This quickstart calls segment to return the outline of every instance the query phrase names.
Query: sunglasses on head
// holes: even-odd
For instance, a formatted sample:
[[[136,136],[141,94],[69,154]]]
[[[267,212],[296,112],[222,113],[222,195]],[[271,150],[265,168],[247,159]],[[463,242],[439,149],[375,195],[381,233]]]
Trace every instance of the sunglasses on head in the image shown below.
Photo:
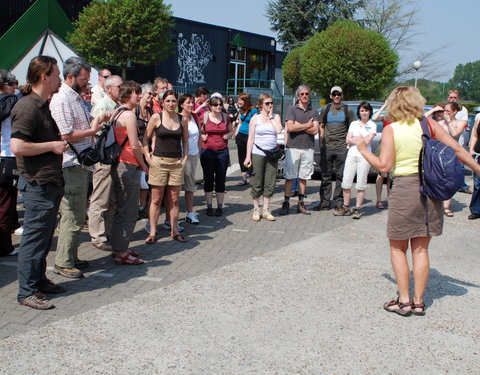
[[[273,101],[268,101],[270,102],[264,102],[265,105],[273,105]]]

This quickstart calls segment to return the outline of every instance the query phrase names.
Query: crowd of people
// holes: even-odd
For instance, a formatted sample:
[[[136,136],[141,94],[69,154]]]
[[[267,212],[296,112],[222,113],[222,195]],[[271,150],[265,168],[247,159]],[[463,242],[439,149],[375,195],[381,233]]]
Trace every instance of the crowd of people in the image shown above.
[[[83,58],[71,57],[64,62],[62,81],[56,59],[39,55],[30,61],[26,84],[19,95],[15,95],[16,79],[10,72],[0,70],[1,136],[1,162],[13,164],[20,174],[6,184],[2,175],[0,190],[0,236],[3,256],[13,252],[11,233],[18,225],[16,206],[18,190],[25,197],[23,231],[18,254],[19,304],[38,309],[49,309],[55,307],[44,294],[65,292],[64,287],[49,280],[46,275],[46,260],[57,223],[57,212],[60,217],[54,272],[68,278],[79,279],[90,263],[79,256],[80,234],[87,218],[92,247],[112,253],[115,263],[121,265],[139,265],[144,263],[139,254],[129,248],[137,219],[147,218],[145,244],[152,245],[158,241],[157,227],[162,205],[166,213],[165,226],[169,228],[172,240],[187,242],[178,221],[181,191],[185,192],[186,222],[199,225],[200,219],[194,208],[197,166],[201,164],[207,216],[222,217],[227,171],[230,161],[229,140],[235,138],[242,178],[239,185],[251,185],[252,221],[276,221],[269,204],[276,188],[278,163],[283,154],[277,145],[277,135],[284,130],[284,198],[279,215],[289,215],[291,196],[298,196],[297,214],[312,215],[305,203],[306,187],[314,172],[315,136],[318,136],[322,158],[321,169],[320,201],[313,211],[333,209],[333,215],[361,219],[368,174],[372,165],[379,173],[377,180],[377,208],[384,208],[381,198],[382,180],[388,176],[395,179],[390,193],[387,232],[390,243],[392,263],[399,290],[399,297],[385,304],[384,309],[403,315],[424,315],[423,295],[428,277],[428,246],[431,235],[441,235],[444,215],[451,216],[450,201],[429,203],[429,233],[425,232],[423,202],[418,189],[418,156],[421,148],[420,125],[425,100],[414,87],[400,87],[394,90],[380,111],[375,114],[369,102],[360,103],[355,114],[351,107],[343,103],[343,89],[335,85],[330,91],[331,102],[319,111],[311,105],[311,89],[305,85],[298,86],[295,103],[288,108],[283,128],[281,116],[275,113],[272,94],[261,94],[255,104],[247,93],[225,100],[219,92],[211,94],[206,87],[198,87],[193,95],[188,93],[178,96],[167,79],[157,78],[153,84],[127,81],[105,69],[99,70],[98,83],[92,89],[89,85],[91,67]],[[439,104],[427,113],[437,138],[454,149],[460,159],[475,172],[470,219],[480,218],[480,166],[457,141],[466,125],[462,108],[457,104],[458,92],[451,90],[448,104]],[[105,126],[113,126],[116,143],[122,148],[118,160],[112,164],[97,163],[89,167],[81,162],[80,154],[94,147],[95,140]],[[406,254],[409,244],[412,250],[415,287],[413,299],[408,294],[408,265]],[[470,150],[477,160],[480,153],[478,118],[472,131]],[[380,119],[384,121],[380,151],[370,149]],[[356,175],[356,205],[351,209],[353,182]],[[293,185],[298,185],[298,193],[292,194]],[[384,108],[388,112],[386,118],[380,118]],[[332,178],[334,172],[336,176],[334,189]]]

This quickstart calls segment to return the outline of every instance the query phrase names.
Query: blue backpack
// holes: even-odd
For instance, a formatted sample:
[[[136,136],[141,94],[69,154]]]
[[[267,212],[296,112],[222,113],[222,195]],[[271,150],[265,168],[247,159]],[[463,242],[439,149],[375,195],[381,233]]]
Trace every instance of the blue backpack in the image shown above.
[[[420,122],[423,130],[422,138],[423,146],[420,153],[418,166],[419,170],[420,184],[420,193],[434,199],[442,201],[450,199],[459,189],[463,185],[464,177],[463,166],[458,160],[453,149],[439,141],[432,138],[427,118],[423,117]]]

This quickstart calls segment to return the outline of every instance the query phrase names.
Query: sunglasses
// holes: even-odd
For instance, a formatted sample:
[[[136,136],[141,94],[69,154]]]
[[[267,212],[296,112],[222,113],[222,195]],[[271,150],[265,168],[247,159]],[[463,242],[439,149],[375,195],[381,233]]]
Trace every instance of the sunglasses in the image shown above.
[[[213,107],[222,106],[222,103],[215,103],[210,105]]]
[[[273,102],[271,101],[267,102],[264,102],[265,105],[273,105]]]
[[[308,96],[311,94],[309,93],[299,93],[299,96]]]
[[[16,85],[16,82],[6,82],[5,85],[10,86],[12,87]]]
[[[333,93],[332,96],[335,97],[340,97],[343,95],[340,93]]]

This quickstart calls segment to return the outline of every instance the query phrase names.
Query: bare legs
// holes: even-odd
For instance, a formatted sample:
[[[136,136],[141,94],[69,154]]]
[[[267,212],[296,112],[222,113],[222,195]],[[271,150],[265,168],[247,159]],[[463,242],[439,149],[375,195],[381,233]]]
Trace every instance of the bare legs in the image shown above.
[[[150,229],[150,236],[156,236],[156,228],[158,223],[158,219],[160,214],[160,209],[166,186],[152,186],[151,191],[151,199],[149,211]]]
[[[167,198],[170,215],[171,229],[171,236],[174,237],[179,234],[178,231],[179,206],[179,198],[181,187],[180,185],[178,186],[167,186]]]
[[[193,208],[194,192],[189,191],[185,191],[185,197],[187,213],[192,212],[193,212]]]
[[[423,298],[429,275],[429,264],[428,247],[431,237],[417,237],[410,240],[410,246],[412,250],[413,275],[414,279],[414,290],[413,303],[418,304],[423,303]],[[410,271],[406,252],[407,252],[409,240],[394,240],[390,240],[391,257],[391,261],[397,284],[399,295],[399,301],[405,303],[410,301],[409,290],[409,279]]]
[[[384,178],[382,175],[378,174],[376,180],[376,190],[377,206],[378,208],[378,204],[382,202],[381,196],[382,194],[382,190]],[[387,183],[386,181],[387,189],[387,199],[390,194],[390,190],[391,180],[390,175],[387,175]],[[380,205],[383,206],[383,204]]]

